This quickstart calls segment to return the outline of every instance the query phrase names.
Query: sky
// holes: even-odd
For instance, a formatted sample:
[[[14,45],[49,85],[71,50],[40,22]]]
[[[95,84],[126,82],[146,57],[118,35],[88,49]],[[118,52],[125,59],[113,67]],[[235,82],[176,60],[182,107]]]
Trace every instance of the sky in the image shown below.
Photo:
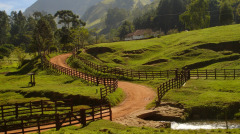
[[[20,11],[24,12],[26,8],[27,8],[37,1],[38,0],[0,0],[0,11],[1,11],[5,10],[7,13],[8,14],[12,13],[10,12],[13,11],[17,11],[22,10]]]

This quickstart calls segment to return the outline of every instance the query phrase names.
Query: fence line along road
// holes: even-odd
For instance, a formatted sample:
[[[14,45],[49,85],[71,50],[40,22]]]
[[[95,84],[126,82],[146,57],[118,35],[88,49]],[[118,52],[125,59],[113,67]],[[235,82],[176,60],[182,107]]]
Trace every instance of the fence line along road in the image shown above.
[[[94,70],[98,72],[104,73],[108,73],[114,76],[121,77],[131,78],[131,79],[135,78],[140,80],[141,79],[145,79],[168,78],[174,77],[176,73],[176,70],[172,70],[158,71],[138,71],[126,69],[115,67],[111,67],[104,65],[99,65],[85,59],[81,57],[77,56],[77,58],[81,60],[85,65]]]
[[[42,109],[46,112],[32,111],[32,112],[30,116],[15,116],[8,119],[4,118],[0,121],[0,132],[4,132],[6,134],[16,133],[20,133],[39,132],[39,134],[42,130],[46,130],[50,129],[55,128],[58,130],[62,127],[79,124],[86,126],[86,123],[89,122],[109,117],[110,121],[112,118],[111,104],[107,105],[94,106],[89,109],[81,109],[74,111],[72,107],[68,110],[64,111],[64,110],[59,111],[58,109],[56,112],[56,108],[50,107],[45,107]],[[34,101],[36,102],[21,103],[22,107],[20,108],[24,108],[24,107],[28,108],[29,104],[33,104],[46,101]],[[69,103],[61,103],[62,107],[69,105]],[[13,113],[17,113],[17,108],[15,111],[11,109],[6,109],[12,111]],[[48,114],[46,113],[50,111],[55,111],[54,115],[53,113]],[[16,106],[16,104],[11,104],[13,105],[3,105],[6,106]],[[41,107],[43,106],[42,103],[41,103]]]
[[[158,96],[157,105],[160,105],[161,101],[161,100],[168,91],[175,88],[181,88],[184,84],[186,82],[190,79],[190,70],[184,70],[179,73],[181,74],[177,74],[176,77],[170,80],[163,83],[157,88],[157,92]]]
[[[101,98],[101,99],[105,99],[106,95],[109,93],[115,92],[118,87],[118,79],[114,78],[106,78],[98,77],[85,73],[79,71],[75,69],[63,67],[56,64],[52,63],[51,62],[47,60],[45,56],[43,56],[42,60],[44,68],[48,68],[61,74],[69,75],[70,76],[79,78],[91,83],[93,83],[97,85],[101,84],[105,86],[105,90],[100,90]]]
[[[190,73],[191,78],[207,78],[205,79],[214,78],[214,79],[221,78],[225,78],[223,79],[231,78],[235,79],[240,77],[240,69],[210,69],[212,70],[208,69],[203,70],[195,69],[193,70],[191,70]]]

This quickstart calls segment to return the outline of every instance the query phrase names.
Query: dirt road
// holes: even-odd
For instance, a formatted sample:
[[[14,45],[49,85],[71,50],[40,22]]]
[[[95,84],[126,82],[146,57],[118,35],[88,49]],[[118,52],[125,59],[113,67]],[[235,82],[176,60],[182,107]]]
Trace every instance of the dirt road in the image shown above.
[[[140,85],[131,83],[129,82],[119,81],[118,86],[119,84],[119,88],[120,88],[125,92],[126,96],[125,100],[122,103],[117,106],[112,108],[113,116],[113,120],[118,118],[126,116],[134,112],[136,112],[145,108],[145,106],[151,102],[155,98],[156,94],[152,89],[145,86]],[[52,58],[50,61],[51,62],[58,65],[65,67],[69,67],[66,63],[67,58],[71,56],[71,54],[63,54]]]

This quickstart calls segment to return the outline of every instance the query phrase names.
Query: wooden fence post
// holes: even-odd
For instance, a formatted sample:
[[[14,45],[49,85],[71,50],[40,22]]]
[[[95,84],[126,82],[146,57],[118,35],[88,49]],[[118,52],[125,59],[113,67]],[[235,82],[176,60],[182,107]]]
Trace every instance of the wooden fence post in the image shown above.
[[[15,110],[16,118],[18,118],[18,104],[16,102],[15,106]]]
[[[100,106],[100,117],[102,120],[102,103]]]
[[[5,119],[3,120],[4,122],[4,128],[5,134],[7,134],[8,129],[7,128],[7,123]]]
[[[95,121],[95,110],[93,105],[92,108],[92,120]]]
[[[3,105],[1,105],[1,109],[2,119],[4,119],[4,110]]]
[[[234,81],[235,79],[235,72],[236,72],[234,68]]]
[[[208,72],[206,68],[206,79],[208,79]]]
[[[21,119],[21,123],[22,133],[24,134],[25,133],[24,130],[24,126],[23,119]]]
[[[37,121],[38,133],[40,134],[41,129],[40,128],[40,116],[38,116]]]
[[[215,67],[215,81],[217,77],[217,72],[216,74],[217,69]]]
[[[30,100],[30,106],[29,104],[30,108],[30,113],[32,116],[32,104]]]
[[[55,121],[56,127],[56,131],[60,130],[61,127],[60,124],[59,114],[55,114]]]
[[[43,116],[44,112],[43,114],[44,111],[43,108],[43,100],[41,100],[41,111]]]
[[[110,116],[110,121],[112,121],[112,115],[111,104],[109,104],[109,108]]]
[[[83,126],[86,126],[86,116],[85,109],[80,109],[81,123]]]
[[[224,68],[224,78],[226,81],[226,73]]]
[[[55,101],[55,114],[57,114],[57,101]]]

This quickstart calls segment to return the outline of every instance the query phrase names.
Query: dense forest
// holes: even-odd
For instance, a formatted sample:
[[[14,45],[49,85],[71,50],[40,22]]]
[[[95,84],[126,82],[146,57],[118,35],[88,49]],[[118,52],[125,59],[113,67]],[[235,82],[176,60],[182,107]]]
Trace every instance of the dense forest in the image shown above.
[[[159,0],[155,0],[153,3],[146,6],[129,11],[121,8],[112,8],[108,9],[105,21],[105,27],[99,31],[99,29],[87,29],[83,27],[87,24],[81,20],[78,15],[75,15],[71,10],[65,10],[59,11],[53,15],[39,12],[35,12],[32,16],[25,17],[21,11],[17,12],[14,11],[8,16],[5,11],[0,11],[0,60],[5,56],[8,57],[15,47],[21,52],[41,53],[41,51],[69,51],[78,46],[84,47],[84,45],[105,42],[109,42],[123,40],[127,34],[139,29],[151,29],[154,31],[158,31],[163,34],[169,34],[185,30],[193,30],[222,25],[227,25],[236,23],[240,23],[240,0]],[[57,27],[59,23],[62,27]]]

